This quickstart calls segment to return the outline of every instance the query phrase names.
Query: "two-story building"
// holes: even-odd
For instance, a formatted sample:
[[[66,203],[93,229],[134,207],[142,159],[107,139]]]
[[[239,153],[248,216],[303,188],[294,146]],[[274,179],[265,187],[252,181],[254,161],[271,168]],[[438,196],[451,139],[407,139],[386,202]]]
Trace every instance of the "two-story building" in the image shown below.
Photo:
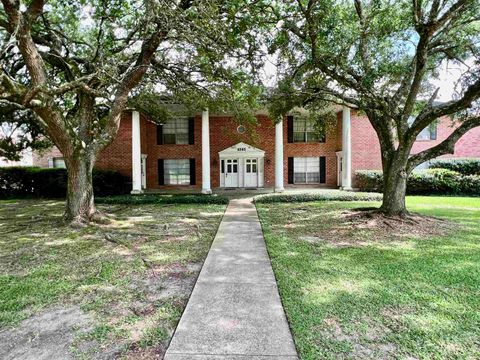
[[[265,113],[256,114],[257,124],[239,125],[230,115],[212,114],[206,111],[189,116],[176,116],[160,126],[137,111],[126,111],[123,115],[117,137],[101,154],[96,164],[96,168],[116,170],[132,178],[132,192],[137,193],[147,189],[190,189],[208,193],[217,188],[238,188],[245,189],[270,188],[279,191],[291,186],[340,187],[349,189],[355,186],[354,171],[381,169],[380,146],[375,131],[366,117],[347,107],[338,108],[336,125],[322,136],[314,129],[315,125],[304,117],[288,116],[276,125]],[[443,118],[434,126],[425,129],[419,136],[413,148],[413,153],[435,145],[443,140],[454,130],[451,119]],[[471,130],[459,140],[451,157],[480,157],[480,127]],[[55,149],[41,156],[34,156],[34,165],[48,167],[63,167],[64,163],[61,153]]]

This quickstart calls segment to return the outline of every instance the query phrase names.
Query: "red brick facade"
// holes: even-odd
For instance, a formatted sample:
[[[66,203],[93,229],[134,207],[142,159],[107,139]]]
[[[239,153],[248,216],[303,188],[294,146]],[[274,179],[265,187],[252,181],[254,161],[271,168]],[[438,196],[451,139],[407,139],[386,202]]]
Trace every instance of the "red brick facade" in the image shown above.
[[[146,189],[200,189],[202,184],[201,133],[201,114],[194,117],[194,145],[157,145],[157,125],[141,116],[141,151],[146,157]],[[209,123],[210,129],[210,152],[211,188],[220,187],[220,165],[219,152],[242,141],[265,152],[264,167],[264,187],[270,188],[275,186],[275,125],[266,115],[257,115],[257,124],[247,124],[244,135],[237,132],[237,123],[229,116],[210,115]],[[341,111],[338,115],[337,126],[328,133],[324,143],[289,143],[287,121],[283,121],[284,153],[284,184],[288,187],[288,157],[326,157],[326,182],[317,186],[337,187],[337,159],[336,152],[342,150],[342,123]],[[351,111],[352,176],[358,170],[370,170],[381,169],[380,145],[374,130],[366,117]],[[131,132],[132,128],[131,113],[127,112],[122,118],[118,134],[114,141],[100,154],[96,164],[96,168],[117,170],[127,176],[131,176],[132,168],[132,141]],[[158,159],[191,159],[195,159],[196,185],[170,186],[159,185],[158,172]],[[480,128],[476,128],[464,135],[457,143],[453,157],[480,157]],[[442,119],[438,125],[437,140],[417,141],[412,149],[414,153],[437,144],[447,137],[453,130],[450,119]],[[34,156],[34,165],[46,167],[50,157],[62,157],[58,150],[54,149],[49,153],[42,156]]]
[[[358,170],[375,170],[382,169],[380,144],[374,129],[366,117],[358,115],[352,111],[351,120],[352,148],[352,175]],[[456,157],[469,157],[480,158],[480,127],[471,130],[461,137],[456,144],[454,154],[444,155],[443,157],[449,158]],[[450,118],[446,117],[440,120],[437,126],[437,140],[417,140],[412,149],[412,155],[437,145],[444,140],[453,132],[455,125]]]

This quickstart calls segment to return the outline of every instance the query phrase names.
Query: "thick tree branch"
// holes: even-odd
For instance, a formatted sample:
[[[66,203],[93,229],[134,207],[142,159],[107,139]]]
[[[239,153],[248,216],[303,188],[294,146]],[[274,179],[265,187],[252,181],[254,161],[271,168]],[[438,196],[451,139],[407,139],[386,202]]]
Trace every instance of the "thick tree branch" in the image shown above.
[[[407,136],[411,136],[415,137],[426,127],[435,120],[443,116],[453,114],[466,109],[470,108],[472,103],[480,97],[480,78],[468,87],[461,98],[457,100],[453,100],[437,105],[435,105],[431,102],[423,109],[409,128]]]
[[[449,154],[453,154],[456,142],[466,133],[470,130],[476,127],[480,126],[480,116],[474,117],[467,120],[463,121],[461,125],[456,128],[447,138],[437,145],[413,155],[409,158],[407,167],[409,172],[417,166],[427,161],[442,155]]]
[[[33,1],[26,13],[27,18],[24,18],[20,9],[20,4],[18,0],[2,0],[3,6],[12,29],[13,28],[18,28],[16,35],[20,52],[21,52],[30,75],[33,86],[41,86],[47,83],[47,77],[45,69],[45,65],[32,38],[30,31],[30,23],[41,13],[43,6],[43,1],[39,0]]]

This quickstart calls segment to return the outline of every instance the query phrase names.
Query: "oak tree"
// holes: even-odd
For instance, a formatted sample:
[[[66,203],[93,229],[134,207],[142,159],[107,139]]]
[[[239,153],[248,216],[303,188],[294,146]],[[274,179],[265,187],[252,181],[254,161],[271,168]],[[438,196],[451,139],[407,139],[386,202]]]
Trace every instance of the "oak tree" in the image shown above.
[[[245,64],[255,68],[253,52],[256,40],[249,31],[259,1],[191,0],[81,0],[52,1],[40,0],[1,0],[3,8],[0,14],[0,103],[16,111],[27,112],[45,135],[63,153],[68,175],[68,184],[65,217],[70,222],[85,223],[96,216],[92,184],[92,170],[99,154],[116,136],[122,114],[125,110],[130,97],[141,88],[175,94],[179,97],[194,99],[205,107],[213,99],[219,99],[227,93],[238,98],[250,99],[248,86],[256,87],[247,75]]]
[[[441,155],[453,153],[456,141],[469,130],[480,125],[480,1],[476,0],[357,0],[353,1],[317,0],[298,0],[294,1],[280,1],[275,14],[279,20],[279,29],[270,50],[278,55],[282,78],[272,98],[277,112],[286,111],[295,106],[320,107],[332,102],[353,107],[366,114],[378,137],[380,143],[384,178],[384,195],[381,211],[390,215],[406,215],[405,198],[407,176],[420,164]],[[454,131],[439,144],[412,155],[412,146],[421,132],[443,117],[451,117]],[[457,90],[453,99],[441,102],[437,99],[439,91],[431,82],[440,75],[442,67],[454,67],[462,69],[456,83],[452,80],[450,86]]]

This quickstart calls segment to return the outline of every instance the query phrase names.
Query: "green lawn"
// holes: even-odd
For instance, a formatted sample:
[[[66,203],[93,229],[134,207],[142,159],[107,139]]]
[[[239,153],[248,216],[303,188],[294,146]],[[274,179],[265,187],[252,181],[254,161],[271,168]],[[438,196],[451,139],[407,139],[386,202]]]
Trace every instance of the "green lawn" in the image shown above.
[[[480,348],[480,198],[430,197],[408,197],[408,210],[451,220],[457,225],[446,224],[432,225],[437,235],[394,230],[387,225],[376,231],[373,227],[352,225],[345,217],[345,212],[352,208],[379,205],[371,202],[332,202],[265,204],[257,204],[269,252],[277,279],[281,296],[301,359],[375,358],[424,359],[479,359]]]
[[[92,353],[106,351],[112,347],[124,354],[134,351],[138,358],[142,358],[142,351],[161,356],[163,349],[180,317],[203,261],[211,244],[224,211],[226,205],[100,205],[99,209],[111,217],[111,223],[106,225],[92,225],[78,231],[62,225],[63,202],[36,200],[0,201],[0,313],[0,332],[22,326],[22,320],[53,309],[77,307],[92,318],[92,329],[79,329],[72,351],[81,357],[89,358]]]

